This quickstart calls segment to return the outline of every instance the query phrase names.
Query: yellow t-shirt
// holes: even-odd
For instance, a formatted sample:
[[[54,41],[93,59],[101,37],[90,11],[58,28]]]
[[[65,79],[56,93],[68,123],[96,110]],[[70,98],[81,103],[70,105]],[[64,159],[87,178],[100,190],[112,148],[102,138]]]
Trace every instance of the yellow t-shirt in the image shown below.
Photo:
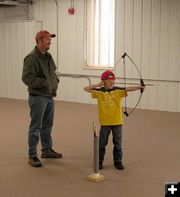
[[[92,98],[97,98],[98,105],[99,117],[100,125],[122,125],[123,122],[122,117],[122,101],[121,103],[122,97],[123,97],[127,96],[127,92],[121,88],[117,87],[112,87],[114,88],[110,90],[106,90],[103,86],[102,88],[92,90],[91,95],[92,93]]]

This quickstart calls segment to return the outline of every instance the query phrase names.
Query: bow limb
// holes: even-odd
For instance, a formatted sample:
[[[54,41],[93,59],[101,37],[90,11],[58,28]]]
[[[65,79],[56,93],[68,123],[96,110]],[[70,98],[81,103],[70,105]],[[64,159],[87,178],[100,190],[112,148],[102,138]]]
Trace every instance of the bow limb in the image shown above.
[[[124,68],[124,73],[125,87],[126,89],[126,78],[125,63],[125,57],[127,56],[131,62],[132,62],[138,73],[140,77],[140,83],[142,87],[145,87],[145,84],[143,80],[139,69],[135,62],[134,62],[130,56],[126,53],[125,53],[122,55]],[[140,91],[140,95],[138,100],[136,104],[129,113],[128,111],[127,113],[127,102],[125,97],[125,105],[124,110],[125,108],[124,113],[127,117],[128,116],[136,109],[139,104],[142,97],[142,93],[144,92],[144,88],[141,88]]]

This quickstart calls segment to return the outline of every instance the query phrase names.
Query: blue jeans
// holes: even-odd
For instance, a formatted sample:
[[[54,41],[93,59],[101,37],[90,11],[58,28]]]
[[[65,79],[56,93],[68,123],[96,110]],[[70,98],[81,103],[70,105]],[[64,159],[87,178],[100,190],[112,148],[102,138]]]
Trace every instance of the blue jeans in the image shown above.
[[[104,161],[105,152],[106,148],[106,146],[108,143],[108,139],[111,131],[112,131],[113,139],[114,148],[113,149],[113,157],[114,161],[122,161],[122,154],[123,156],[121,145],[122,147],[122,125],[118,125],[114,126],[101,126],[100,130],[99,143],[99,161]]]
[[[54,116],[54,102],[53,98],[40,96],[35,96],[29,95],[29,100],[30,114],[31,120],[29,128],[28,138],[29,152],[29,156],[32,157],[37,156],[37,146],[39,141],[39,137],[41,139],[42,151],[42,152],[46,150],[47,149],[52,148],[52,139],[51,134]]]

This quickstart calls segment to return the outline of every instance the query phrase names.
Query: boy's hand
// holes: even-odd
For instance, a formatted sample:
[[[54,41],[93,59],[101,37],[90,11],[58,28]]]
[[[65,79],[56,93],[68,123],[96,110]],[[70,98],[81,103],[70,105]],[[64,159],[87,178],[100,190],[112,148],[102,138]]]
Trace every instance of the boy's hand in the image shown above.
[[[141,87],[140,91],[142,95],[143,91],[144,93],[145,85],[143,79],[140,79]]]
[[[95,88],[97,88],[103,86],[103,82],[101,80],[101,82],[97,84],[93,84],[89,86],[85,87],[84,88],[85,91],[90,92]]]
[[[100,87],[104,86],[104,82],[102,80],[99,84],[99,88]]]
[[[145,86],[140,86],[141,93],[142,92],[145,90]]]

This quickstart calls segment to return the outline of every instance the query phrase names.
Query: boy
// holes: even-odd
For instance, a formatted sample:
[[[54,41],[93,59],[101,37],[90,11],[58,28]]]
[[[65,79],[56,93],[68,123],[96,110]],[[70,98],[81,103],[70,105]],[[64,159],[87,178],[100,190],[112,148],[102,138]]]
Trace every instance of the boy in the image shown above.
[[[122,106],[121,101],[123,97],[127,96],[127,92],[130,91],[134,91],[139,90],[145,88],[142,86],[134,86],[123,88],[119,88],[121,87],[114,86],[115,76],[113,72],[109,70],[106,71],[101,74],[101,82],[97,84],[91,85],[84,88],[84,90],[92,94],[92,98],[96,98],[98,103],[99,119],[101,127],[100,129],[99,142],[99,169],[103,169],[103,164],[105,153],[105,148],[108,143],[108,140],[110,132],[112,131],[114,148],[113,147],[113,152],[114,166],[119,170],[123,170],[124,166],[122,162],[122,154],[123,154],[121,146],[122,146],[122,126],[123,122],[122,117]]]

